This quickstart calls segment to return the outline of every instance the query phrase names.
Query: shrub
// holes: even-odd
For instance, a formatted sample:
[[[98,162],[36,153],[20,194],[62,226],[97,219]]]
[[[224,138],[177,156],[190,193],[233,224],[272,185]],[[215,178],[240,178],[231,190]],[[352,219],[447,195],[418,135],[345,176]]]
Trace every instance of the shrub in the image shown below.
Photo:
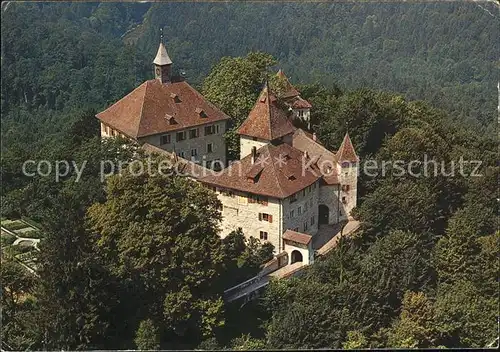
[[[11,231],[13,231],[29,227],[25,222],[21,221],[15,221],[10,223],[2,225],[2,226]]]
[[[12,235],[7,233],[3,233],[1,236],[1,245],[2,247],[10,245],[16,240],[16,237]]]

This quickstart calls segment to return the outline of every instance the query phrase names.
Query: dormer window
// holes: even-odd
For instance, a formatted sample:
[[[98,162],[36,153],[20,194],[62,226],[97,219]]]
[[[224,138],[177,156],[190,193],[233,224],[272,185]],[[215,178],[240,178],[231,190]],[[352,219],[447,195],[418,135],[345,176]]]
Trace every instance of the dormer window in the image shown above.
[[[168,114],[165,114],[165,118],[171,126],[172,125],[176,123],[176,122],[173,116]]]
[[[181,101],[179,96],[175,93],[171,93],[170,96],[174,101],[176,103],[180,103]]]
[[[293,175],[289,175],[288,174],[287,179],[292,181],[295,180],[296,180],[296,179],[295,175],[291,174]]]
[[[202,108],[196,108],[195,111],[201,118],[207,118],[208,116]]]
[[[265,103],[267,98],[265,95],[263,96],[262,97],[260,100],[261,103]]]

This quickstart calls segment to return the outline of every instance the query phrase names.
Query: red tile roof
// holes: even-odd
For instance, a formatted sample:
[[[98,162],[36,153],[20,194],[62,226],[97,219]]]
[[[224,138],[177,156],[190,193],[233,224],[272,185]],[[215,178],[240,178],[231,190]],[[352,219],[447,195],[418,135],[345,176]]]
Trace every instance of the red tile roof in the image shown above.
[[[276,97],[270,92],[267,84],[266,84],[253,108],[250,112],[247,118],[238,129],[239,134],[271,141],[291,133],[294,132],[295,128],[289,120],[285,112],[278,106]]]
[[[283,70],[280,69],[277,74],[280,78],[284,80],[285,84],[285,91],[282,95],[282,98],[287,98],[296,97],[300,95],[300,92],[292,85],[287,77],[284,73]]]
[[[322,175],[316,167],[307,168],[302,175],[302,167],[304,154],[299,150],[287,144],[284,143],[277,146],[270,144],[261,147],[257,152],[257,158],[255,164],[251,164],[251,154],[229,166],[218,174],[212,174],[198,180],[202,182],[215,186],[266,196],[283,199],[301,190],[317,181]],[[254,182],[249,182],[249,177],[253,178]]]
[[[308,234],[301,233],[293,231],[288,229],[289,230],[286,230],[282,237],[285,240],[287,240],[302,244],[307,245],[311,242],[312,238],[312,236]]]
[[[336,155],[337,159],[340,163],[344,161],[353,162],[359,162],[359,158],[356,153],[354,149],[353,145],[348,134],[347,132],[340,147]]]
[[[164,157],[169,161],[171,166],[174,167],[174,171],[182,175],[189,176],[195,179],[202,177],[212,172],[212,171],[194,162],[180,157],[175,154],[162,149],[156,146],[152,145],[148,143],[144,143],[142,146],[143,150],[148,154],[155,154]]]
[[[304,99],[299,96],[298,96],[294,98],[294,99],[291,103],[291,107],[295,109],[308,109],[312,108],[312,106],[308,101]]]
[[[157,79],[146,81],[126,96],[102,112],[95,116],[104,123],[134,139],[145,136],[168,132],[229,119],[229,117],[215,106],[209,102],[198,92],[186,82],[177,82],[169,84],[163,84]],[[198,112],[201,108],[202,113]]]
[[[315,160],[315,163],[320,170],[320,172],[324,175],[323,178],[326,184],[338,184],[337,163],[337,159],[336,155],[317,142],[313,140],[311,135],[301,129],[297,129],[292,138],[292,146],[300,150],[305,153],[307,152],[310,158]]]

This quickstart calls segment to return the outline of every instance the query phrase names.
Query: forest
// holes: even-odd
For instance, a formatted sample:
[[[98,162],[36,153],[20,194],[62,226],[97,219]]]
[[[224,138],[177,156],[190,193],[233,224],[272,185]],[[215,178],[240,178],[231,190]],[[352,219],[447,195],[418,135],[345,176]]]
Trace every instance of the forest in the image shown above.
[[[312,4],[170,3],[2,3],[1,178],[1,217],[15,218],[27,216],[42,224],[46,236],[40,246],[40,270],[35,277],[2,252],[2,340],[15,349],[202,349],[255,350],[266,349],[487,347],[498,337],[498,144],[497,140],[498,10],[494,4],[452,3]],[[163,28],[167,47],[176,69],[185,71],[187,80],[233,119],[226,137],[233,157],[237,156],[235,129],[250,110],[263,83],[281,67],[313,105],[312,126],[325,146],[334,151],[348,130],[361,160],[420,160],[424,154],[447,164],[460,159],[481,161],[480,176],[372,177],[362,174],[358,182],[358,205],[353,215],[364,223],[358,234],[309,267],[301,277],[273,282],[261,298],[244,306],[222,302],[223,290],[254,275],[270,257],[273,248],[245,238],[238,230],[223,240],[218,237],[219,202],[213,192],[182,177],[112,176],[102,185],[99,176],[99,160],[133,160],[145,157],[134,145],[121,140],[100,142],[95,114],[152,76],[151,62],[159,42],[159,28]],[[22,163],[26,160],[68,160],[89,163],[78,183],[74,169],[59,182],[43,177],[23,176]]]

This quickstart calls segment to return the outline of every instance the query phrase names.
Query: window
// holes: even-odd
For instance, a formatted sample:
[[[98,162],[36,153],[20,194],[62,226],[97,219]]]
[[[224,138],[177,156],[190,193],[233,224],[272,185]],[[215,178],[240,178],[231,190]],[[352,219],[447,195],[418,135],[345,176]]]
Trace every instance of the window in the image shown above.
[[[199,135],[198,131],[200,130],[197,129],[191,129],[189,132],[189,137],[190,139],[197,138]]]
[[[350,185],[342,185],[342,191],[347,192],[348,192],[350,187],[348,186]]]
[[[193,149],[191,149],[191,156],[195,157],[196,155],[197,157],[197,149],[195,148]]]
[[[215,125],[215,133],[217,133],[218,135],[219,131],[219,125]]]
[[[176,135],[176,141],[178,142],[182,141],[186,139],[186,132],[184,131],[180,132],[179,131]]]
[[[255,194],[250,194],[248,198],[248,202],[251,203],[256,203],[258,204],[267,206],[268,204],[268,198],[263,196],[253,195]]]
[[[310,220],[311,227],[313,224],[314,226],[315,221],[315,217],[313,215]]]
[[[221,193],[226,196],[234,198],[235,196],[233,192],[229,190],[221,190]]]
[[[294,218],[294,210],[293,210],[291,211],[290,212],[290,219]]]
[[[307,212],[308,208],[308,202],[306,202],[304,206],[304,212]]]
[[[298,232],[299,228],[297,227],[293,229],[293,231]]]
[[[268,238],[268,233],[263,231],[260,231],[260,239],[263,240],[267,240]]]
[[[262,221],[266,221],[272,223],[272,215],[265,213],[259,213],[259,220]]]
[[[347,197],[342,197],[342,203],[345,204],[347,203],[346,198]]]
[[[303,110],[299,110],[299,117],[303,117],[304,115],[304,111]]]
[[[298,208],[298,215],[299,217],[302,213],[302,208],[300,205]]]
[[[212,153],[213,151],[213,145],[212,143],[208,143],[207,146],[207,153]]]
[[[220,171],[223,167],[223,165],[220,159],[215,159],[212,161],[211,168],[215,171]]]
[[[171,142],[171,137],[168,133],[167,135],[162,135],[160,138],[160,145],[170,144]]]
[[[306,190],[304,188],[302,191],[302,195],[304,198],[306,194]]]
[[[181,151],[178,153],[179,157],[184,158],[185,156],[185,155],[184,151]]]
[[[243,196],[238,195],[238,204],[245,205],[247,205],[247,198]]]
[[[304,231],[307,231],[308,229],[308,222],[306,222],[308,221],[304,222],[303,226],[304,224]]]
[[[215,126],[213,125],[209,125],[211,126],[205,126],[204,130],[205,136],[214,134],[216,133]]]
[[[297,201],[297,198],[295,193],[294,195],[290,196],[290,203],[293,203]]]

